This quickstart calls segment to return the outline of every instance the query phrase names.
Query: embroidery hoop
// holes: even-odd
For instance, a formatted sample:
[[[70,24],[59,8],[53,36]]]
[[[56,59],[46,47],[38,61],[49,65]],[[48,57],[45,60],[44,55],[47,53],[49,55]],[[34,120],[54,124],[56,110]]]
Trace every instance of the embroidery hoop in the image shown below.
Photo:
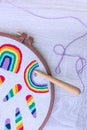
[[[25,45],[38,57],[45,68],[48,75],[49,73],[51,75],[50,69],[49,68],[45,60],[44,59],[36,49],[32,46],[33,38],[31,37],[29,37],[26,42]],[[54,100],[54,84],[50,83],[50,87],[51,91],[50,89],[51,94],[49,95],[51,95],[50,98],[50,104],[49,109],[47,115],[42,124],[39,128],[38,130],[42,130],[46,124],[51,114],[53,108]],[[17,41],[21,43],[25,43],[24,42],[27,37],[27,34],[23,33],[21,33],[21,34],[16,36],[9,34],[1,32],[0,31],[0,36],[10,38]]]

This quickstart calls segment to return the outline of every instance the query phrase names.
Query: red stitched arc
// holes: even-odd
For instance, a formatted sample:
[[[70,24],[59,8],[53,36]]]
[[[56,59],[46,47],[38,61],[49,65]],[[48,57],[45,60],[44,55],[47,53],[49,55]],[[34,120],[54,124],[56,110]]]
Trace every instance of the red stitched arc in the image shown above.
[[[0,85],[2,85],[4,83],[5,79],[5,77],[1,75],[0,76]]]
[[[13,73],[18,73],[19,70],[21,65],[22,59],[22,54],[19,48],[14,45],[9,44],[5,44],[1,46],[0,49],[0,58],[1,56],[0,61],[0,68],[2,68],[8,71],[15,72]]]

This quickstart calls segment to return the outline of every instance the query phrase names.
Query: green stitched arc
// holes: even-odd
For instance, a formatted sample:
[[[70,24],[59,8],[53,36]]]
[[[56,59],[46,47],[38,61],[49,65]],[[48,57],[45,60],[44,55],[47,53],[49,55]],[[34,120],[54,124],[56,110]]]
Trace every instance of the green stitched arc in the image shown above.
[[[14,95],[12,88],[9,92],[12,98]]]
[[[35,103],[33,102],[29,107],[30,109],[35,108]]]
[[[22,119],[21,115],[20,117],[19,117],[14,121],[17,123],[22,120]]]
[[[42,90],[48,89],[48,86],[44,84],[42,85],[38,85],[31,81],[31,75],[34,69],[38,67],[38,64],[34,64],[36,65],[33,65],[31,69],[28,71],[28,75],[27,76],[29,77],[27,77],[30,85],[34,88],[39,90],[44,89]]]

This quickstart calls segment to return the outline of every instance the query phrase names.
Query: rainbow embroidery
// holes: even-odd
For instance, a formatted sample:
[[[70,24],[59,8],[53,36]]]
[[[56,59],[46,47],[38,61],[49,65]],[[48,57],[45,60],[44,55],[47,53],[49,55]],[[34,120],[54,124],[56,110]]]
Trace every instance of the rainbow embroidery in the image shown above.
[[[47,84],[43,84],[43,85],[35,83],[33,79],[33,72],[35,68],[39,67],[39,65],[36,60],[32,61],[26,68],[24,74],[24,79],[26,84],[28,88],[34,92],[39,93],[44,93],[48,92],[48,85]]]
[[[16,108],[15,119],[16,126],[16,130],[24,130],[22,119],[22,118],[19,108]]]
[[[18,84],[14,86],[8,93],[3,100],[5,102],[12,98],[13,97],[18,93],[19,93],[22,88],[23,87],[19,84]]]
[[[0,76],[0,85],[2,85],[5,79],[5,77],[1,75]]]
[[[6,119],[5,122],[5,126],[4,130],[11,130],[11,128],[10,119]]]
[[[20,52],[19,48],[16,47],[16,46],[8,44],[5,44],[1,46],[0,49],[0,68],[2,68],[8,71],[10,71],[16,73],[19,71],[21,63],[22,57],[21,50]]]
[[[37,116],[36,113],[36,109],[34,100],[32,96],[33,95],[27,95],[26,97],[26,101],[29,109],[34,118],[38,117]]]

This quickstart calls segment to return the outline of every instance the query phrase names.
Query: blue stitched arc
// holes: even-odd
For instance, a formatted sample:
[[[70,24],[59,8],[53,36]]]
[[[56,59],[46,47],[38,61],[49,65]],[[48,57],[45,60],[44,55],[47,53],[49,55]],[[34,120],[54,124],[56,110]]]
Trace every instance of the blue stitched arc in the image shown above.
[[[36,70],[34,69],[38,67],[38,63],[37,65],[33,65],[33,66],[29,72],[28,71],[28,76],[29,82],[31,86],[37,89],[47,89],[48,88],[47,84],[37,84],[33,79],[33,75],[32,75],[34,70]]]
[[[2,68],[9,71],[13,71],[13,70],[15,63],[16,56],[12,53],[7,51],[6,51],[3,53],[2,54],[0,57],[0,68]]]
[[[12,62],[12,58],[8,56],[6,56],[2,59],[4,60],[1,62],[0,68],[2,68],[6,70],[10,70],[10,66]]]
[[[43,84],[37,83],[34,81],[33,73],[36,68],[40,66],[39,65],[36,61],[37,60],[35,60],[31,62],[26,68],[24,76],[26,84],[30,90],[31,90],[38,93],[44,93],[48,92],[48,85],[47,84]]]
[[[4,130],[11,130],[11,128],[10,119],[6,119],[5,121],[5,125]]]

